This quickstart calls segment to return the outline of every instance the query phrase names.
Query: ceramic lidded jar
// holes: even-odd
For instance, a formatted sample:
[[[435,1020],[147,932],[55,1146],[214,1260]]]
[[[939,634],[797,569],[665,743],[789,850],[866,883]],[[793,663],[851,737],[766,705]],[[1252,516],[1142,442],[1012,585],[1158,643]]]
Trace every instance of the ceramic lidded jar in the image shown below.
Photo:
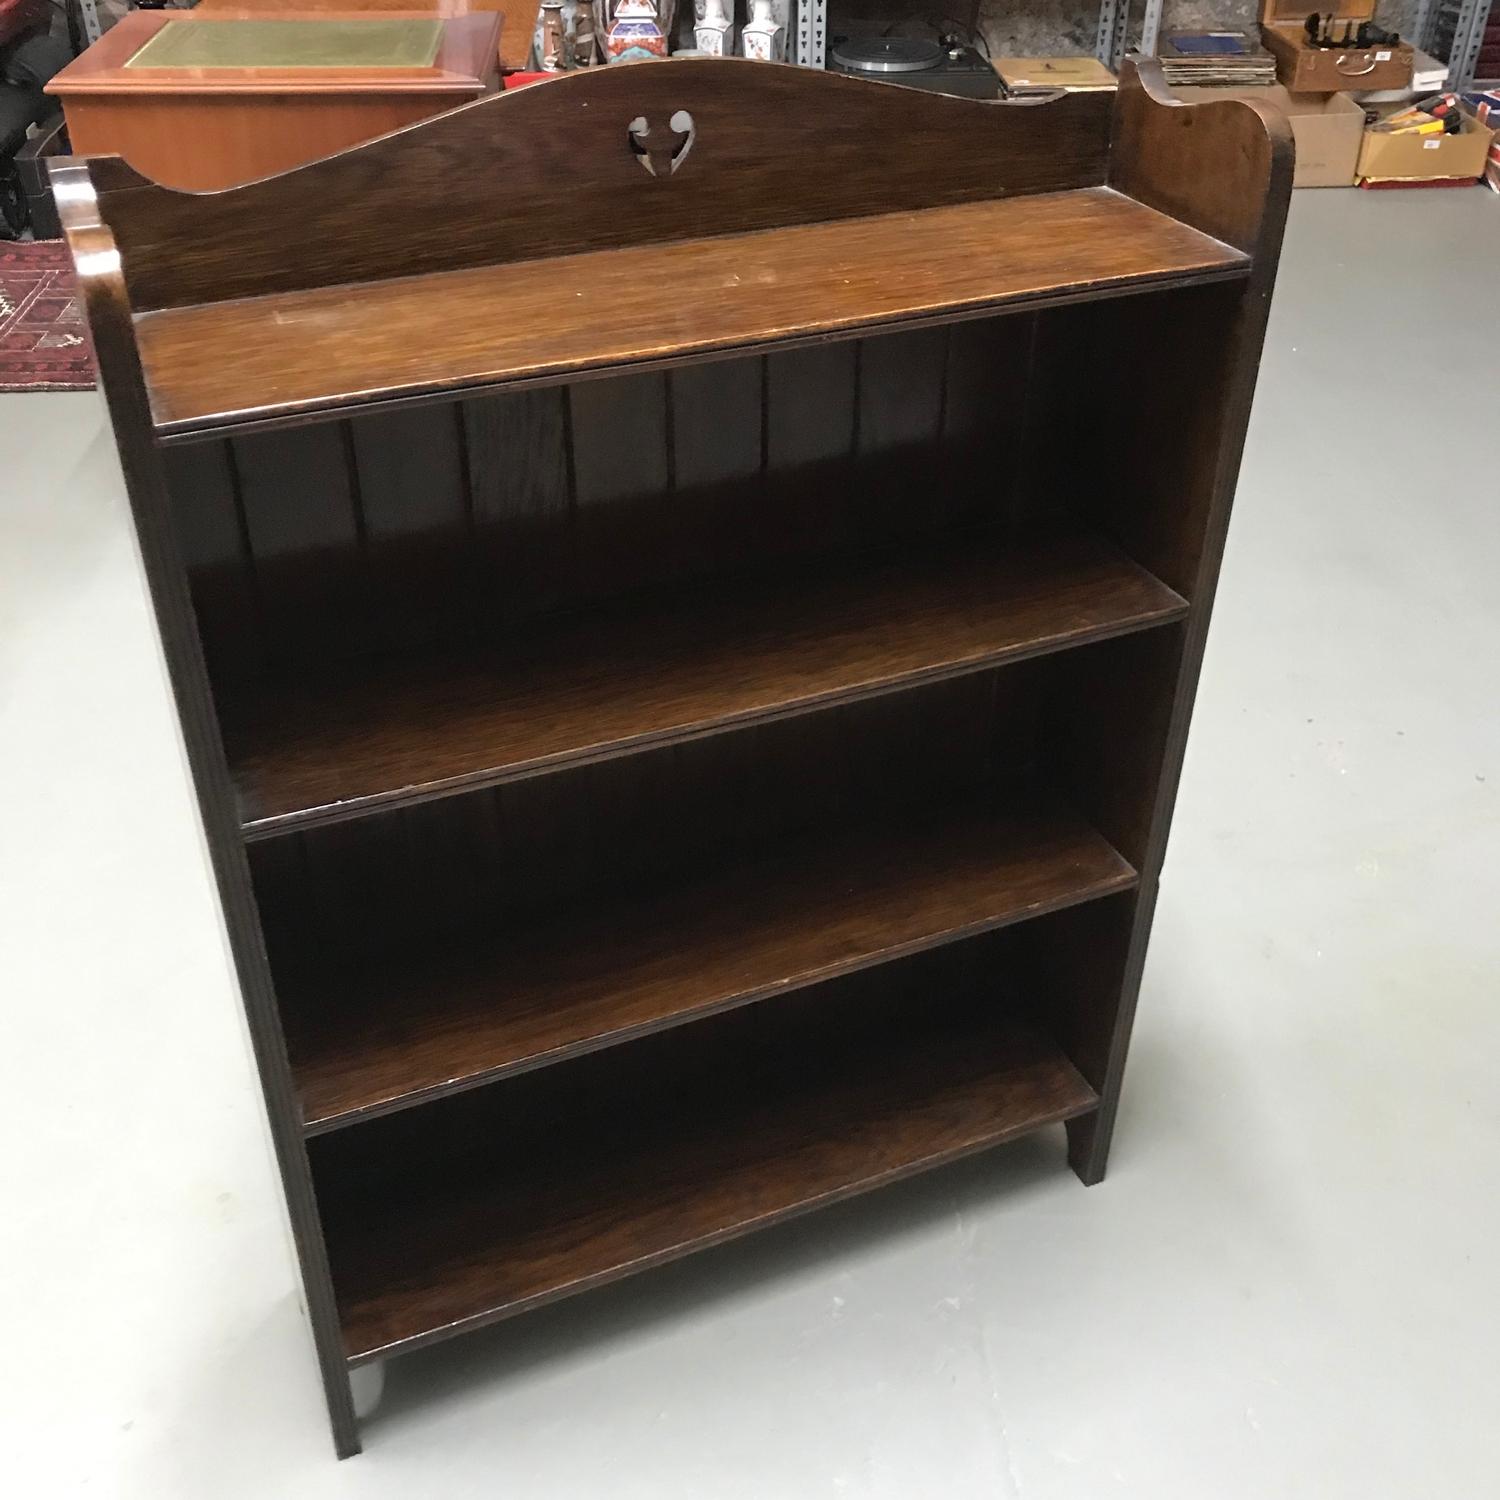
[[[710,56],[733,56],[734,29],[732,15],[726,9],[726,0],[703,0],[701,18],[695,23],[695,40],[698,51]]]
[[[656,8],[651,0],[619,0],[612,23],[606,36],[605,50],[611,62],[664,57],[668,54],[667,40],[658,20]]]
[[[781,61],[784,56],[785,30],[774,13],[772,0],[750,0],[750,18],[743,30],[742,39],[743,53],[746,58],[764,61]]]

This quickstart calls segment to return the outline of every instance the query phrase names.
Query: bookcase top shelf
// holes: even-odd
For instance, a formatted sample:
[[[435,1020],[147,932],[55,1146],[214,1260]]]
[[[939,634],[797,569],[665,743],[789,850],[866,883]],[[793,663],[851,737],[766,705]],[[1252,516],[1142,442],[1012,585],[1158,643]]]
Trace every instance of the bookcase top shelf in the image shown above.
[[[171,437],[248,422],[315,416],[372,401],[576,376],[581,373],[934,319],[944,319],[1081,296],[1100,296],[1248,274],[1249,256],[1104,186],[552,258],[149,312],[138,317],[137,330],[157,431]]]
[[[1181,105],[1164,95],[1151,64],[1126,64],[1119,92],[996,102],[959,99],[791,67],[704,58],[592,71],[481,101],[283,175],[217,193],[179,193],[149,182],[118,158],[94,158],[64,169],[63,190],[89,206],[70,217],[74,247],[119,280],[126,325],[118,330],[138,364],[152,433],[167,442],[330,416],[365,406],[626,370],[1055,303],[1250,276],[1257,261],[1269,161],[1286,148],[1284,123],[1240,100]],[[1212,192],[1188,190],[1189,161],[1212,158]],[[273,226],[296,225],[295,251]]]

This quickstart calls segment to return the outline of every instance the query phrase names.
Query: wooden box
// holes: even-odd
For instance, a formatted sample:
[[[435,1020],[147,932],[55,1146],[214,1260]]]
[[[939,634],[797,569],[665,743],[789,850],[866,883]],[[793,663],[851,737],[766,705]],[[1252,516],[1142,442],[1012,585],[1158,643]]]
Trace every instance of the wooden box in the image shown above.
[[[1262,37],[1269,50],[1276,56],[1278,81],[1293,93],[1324,93],[1405,88],[1412,82],[1414,50],[1407,42],[1366,48],[1326,49],[1310,45],[1303,26],[1313,7],[1304,0],[1262,0]],[[1359,22],[1374,19],[1372,0],[1339,0],[1330,7],[1341,22],[1347,20],[1357,29]]]

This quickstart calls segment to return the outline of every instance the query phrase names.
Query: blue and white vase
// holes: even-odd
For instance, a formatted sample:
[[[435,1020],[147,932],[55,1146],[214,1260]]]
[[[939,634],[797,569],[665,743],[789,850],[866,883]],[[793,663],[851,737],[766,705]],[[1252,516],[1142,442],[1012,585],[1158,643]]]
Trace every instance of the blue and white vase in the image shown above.
[[[619,0],[613,21],[606,36],[605,51],[610,62],[617,62],[666,57],[668,52],[667,40],[659,22],[654,0]]]

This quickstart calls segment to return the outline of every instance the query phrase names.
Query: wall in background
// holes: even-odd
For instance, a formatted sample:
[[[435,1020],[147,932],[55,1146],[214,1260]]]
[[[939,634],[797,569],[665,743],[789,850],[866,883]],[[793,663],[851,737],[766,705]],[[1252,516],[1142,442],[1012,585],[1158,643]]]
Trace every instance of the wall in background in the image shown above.
[[[994,55],[1044,55],[1094,52],[1099,11],[1076,0],[980,0],[979,28]],[[854,17],[899,31],[931,35],[932,27],[921,22],[924,17],[939,23],[945,18],[966,28],[974,0],[858,0],[857,5],[830,0],[830,24],[834,35]],[[1162,28],[1221,27],[1228,29],[1253,29],[1259,17],[1259,0],[1164,0]],[[1375,0],[1380,23],[1409,36],[1414,26],[1418,0]],[[1145,0],[1133,0],[1131,42],[1138,38]],[[1309,13],[1320,0],[1307,0]]]

